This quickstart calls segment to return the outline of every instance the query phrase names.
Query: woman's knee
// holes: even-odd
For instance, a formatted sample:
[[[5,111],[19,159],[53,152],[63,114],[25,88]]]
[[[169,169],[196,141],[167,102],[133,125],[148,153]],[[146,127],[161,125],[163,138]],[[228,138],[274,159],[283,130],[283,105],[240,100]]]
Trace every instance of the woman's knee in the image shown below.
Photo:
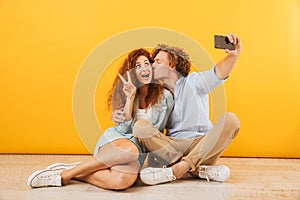
[[[120,158],[125,162],[130,162],[138,159],[139,153],[139,151],[137,147],[131,140],[127,139],[120,139],[112,142],[103,146],[95,156],[96,158],[101,159],[103,156],[107,158],[107,155],[111,155],[112,157],[112,159]]]
[[[124,159],[127,158],[127,160],[134,160],[138,159],[139,153],[139,151],[136,145],[131,141],[126,139],[126,142],[122,141],[117,141],[113,144],[118,148]]]
[[[115,173],[115,175],[113,181],[112,180],[109,187],[114,190],[123,190],[128,188],[134,184],[138,177],[139,166],[136,162],[132,162],[124,166],[115,166],[110,169]]]
[[[115,177],[113,182],[111,183],[110,188],[113,190],[123,190],[128,188],[133,185],[136,180],[137,180],[138,176],[138,174],[136,173],[120,173],[119,175]]]

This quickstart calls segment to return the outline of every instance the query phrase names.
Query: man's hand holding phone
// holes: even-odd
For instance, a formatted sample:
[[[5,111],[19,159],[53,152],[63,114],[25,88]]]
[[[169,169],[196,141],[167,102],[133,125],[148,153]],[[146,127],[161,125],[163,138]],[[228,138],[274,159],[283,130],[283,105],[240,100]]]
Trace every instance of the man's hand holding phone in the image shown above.
[[[229,34],[228,32],[227,36],[217,35],[214,36],[214,47],[217,48],[221,49],[225,49],[225,52],[230,56],[234,56],[239,55],[239,54],[241,50],[241,43],[239,37],[238,37],[234,34]]]
[[[224,38],[220,41],[215,40],[215,46],[216,48],[223,46],[224,46],[225,52],[227,55],[220,61],[216,64],[216,75],[222,80],[228,77],[231,72],[236,64],[237,61],[242,48],[241,41],[239,37],[238,37],[234,34],[227,34],[227,36],[221,36]],[[227,46],[230,43],[230,45],[234,45],[234,49],[230,50]],[[226,39],[225,41],[226,37],[228,41],[229,39],[229,43],[227,45]],[[220,44],[220,46],[216,47],[217,44]]]

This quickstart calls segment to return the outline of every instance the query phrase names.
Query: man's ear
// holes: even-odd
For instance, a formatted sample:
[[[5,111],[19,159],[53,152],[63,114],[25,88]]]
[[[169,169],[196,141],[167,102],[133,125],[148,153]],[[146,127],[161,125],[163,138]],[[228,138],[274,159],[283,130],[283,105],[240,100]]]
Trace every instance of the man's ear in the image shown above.
[[[170,66],[172,70],[176,70],[176,65],[175,65],[171,63],[170,62]]]

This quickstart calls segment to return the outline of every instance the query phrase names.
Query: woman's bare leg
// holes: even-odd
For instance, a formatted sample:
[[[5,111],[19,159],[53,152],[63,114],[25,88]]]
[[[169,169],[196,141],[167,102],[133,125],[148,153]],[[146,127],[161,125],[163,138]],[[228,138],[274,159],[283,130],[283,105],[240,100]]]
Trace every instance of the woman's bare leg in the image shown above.
[[[120,190],[129,188],[137,179],[138,177],[139,165],[135,162],[130,162],[132,163],[122,165],[118,165],[114,166],[109,169],[105,169],[94,172],[94,173],[79,177],[75,178],[77,180],[83,181],[104,189]]]
[[[73,178],[91,174],[97,171],[110,168],[116,165],[121,165],[133,162],[133,161],[137,160],[139,153],[138,149],[135,144],[131,141],[127,139],[120,139],[112,142],[101,147],[98,153],[94,156],[71,169],[62,171],[61,173],[62,183],[68,182],[68,181]]]

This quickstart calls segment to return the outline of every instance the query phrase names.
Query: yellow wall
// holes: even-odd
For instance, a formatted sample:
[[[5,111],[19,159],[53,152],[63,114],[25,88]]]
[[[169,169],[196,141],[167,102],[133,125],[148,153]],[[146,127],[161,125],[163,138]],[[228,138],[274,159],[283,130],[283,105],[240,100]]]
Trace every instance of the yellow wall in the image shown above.
[[[1,0],[0,5],[0,90],[1,94],[0,103],[0,153],[88,153],[78,136],[73,119],[72,106],[72,94],[75,79],[82,63],[92,50],[99,44],[114,35],[127,30],[145,27],[160,27],[177,31],[190,37],[205,48],[215,63],[224,56],[223,51],[213,49],[213,35],[234,32],[242,38],[243,50],[237,65],[229,80],[225,83],[226,95],[226,110],[235,112],[241,120],[240,134],[224,154],[232,156],[300,157],[300,76],[299,17],[300,3],[296,0],[271,0],[263,1],[255,0],[247,1],[233,0],[229,2],[221,0],[217,1],[180,0],[166,1],[156,0],[143,2],[135,0],[129,1],[85,0],[45,0],[41,1],[35,0],[22,1],[18,0]],[[96,102],[97,116],[103,113],[98,111],[104,108]],[[107,117],[106,126],[109,124]]]

